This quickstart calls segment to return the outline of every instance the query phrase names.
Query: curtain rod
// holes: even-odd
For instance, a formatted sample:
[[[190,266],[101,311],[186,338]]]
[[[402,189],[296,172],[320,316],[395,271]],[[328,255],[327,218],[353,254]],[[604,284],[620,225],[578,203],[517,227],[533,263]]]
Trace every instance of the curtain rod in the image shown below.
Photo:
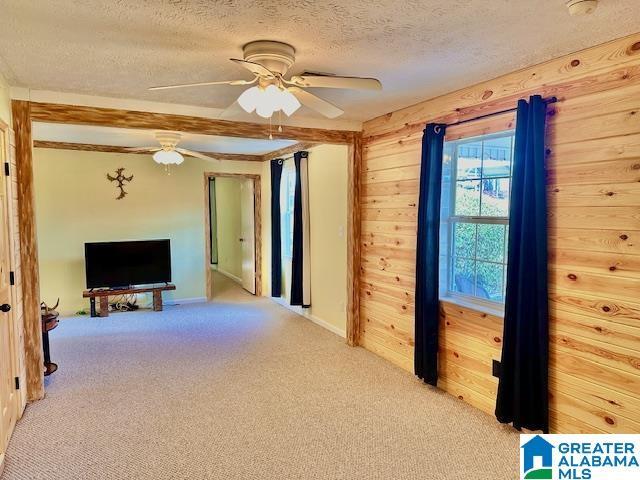
[[[447,127],[450,127],[459,125],[486,118],[507,113],[516,111],[517,107],[507,109],[500,111],[486,114],[482,115],[472,118],[459,121],[454,123],[446,124]],[[547,99],[544,99],[544,101],[547,105],[555,103],[559,100],[554,96]]]
[[[282,157],[278,157],[271,160],[271,161],[275,160],[279,160],[280,161],[279,163],[281,164],[288,160],[294,159],[294,155],[290,155],[288,156]]]
[[[274,160],[280,160],[283,162],[287,160],[289,160],[294,159],[295,155],[296,154],[289,154],[288,156],[282,157],[278,157],[271,159]],[[307,152],[307,150],[301,150],[296,153],[302,152]]]

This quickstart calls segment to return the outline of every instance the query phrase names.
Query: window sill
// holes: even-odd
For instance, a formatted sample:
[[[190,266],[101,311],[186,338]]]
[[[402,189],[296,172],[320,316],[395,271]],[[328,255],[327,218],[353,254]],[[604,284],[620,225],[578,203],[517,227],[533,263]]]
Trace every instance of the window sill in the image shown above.
[[[451,304],[470,309],[479,312],[494,316],[500,318],[504,318],[504,306],[497,306],[495,307],[481,303],[467,300],[452,296],[444,296],[440,297],[440,301]]]

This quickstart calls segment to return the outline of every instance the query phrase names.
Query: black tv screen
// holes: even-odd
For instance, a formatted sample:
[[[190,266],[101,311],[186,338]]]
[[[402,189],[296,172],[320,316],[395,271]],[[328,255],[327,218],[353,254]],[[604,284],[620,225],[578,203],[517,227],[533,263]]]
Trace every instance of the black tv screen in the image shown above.
[[[98,288],[103,287],[114,288],[167,282],[171,280],[170,240],[163,240],[131,241],[85,243],[85,264],[87,288]]]

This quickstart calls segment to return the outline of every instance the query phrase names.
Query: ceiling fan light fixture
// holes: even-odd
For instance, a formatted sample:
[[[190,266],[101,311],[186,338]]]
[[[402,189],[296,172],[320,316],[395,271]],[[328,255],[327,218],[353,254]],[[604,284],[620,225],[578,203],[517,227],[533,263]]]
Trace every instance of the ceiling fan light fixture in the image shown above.
[[[184,162],[184,157],[178,152],[174,150],[159,150],[158,152],[154,153],[153,158],[157,163],[165,165],[178,165]]]
[[[273,115],[274,111],[268,107],[269,106],[262,104],[264,105],[259,105],[256,109],[256,114],[263,118],[269,119],[267,118],[269,118]]]
[[[281,92],[281,101],[282,111],[288,116],[290,116],[301,107],[301,104],[297,98],[289,91],[284,88]]]
[[[263,118],[270,118],[274,112],[280,110],[281,97],[279,88],[272,84],[270,84],[265,88],[260,90],[260,94],[257,98],[256,113]]]
[[[248,113],[252,113],[256,108],[260,94],[260,88],[257,86],[253,86],[242,93],[237,100],[240,106]]]
[[[260,116],[264,118],[270,118],[276,112],[281,110],[288,116],[294,113],[301,105],[297,98],[290,92],[273,84],[271,84],[265,87],[255,86],[250,88],[243,92],[237,100],[240,106],[248,113],[256,112]]]

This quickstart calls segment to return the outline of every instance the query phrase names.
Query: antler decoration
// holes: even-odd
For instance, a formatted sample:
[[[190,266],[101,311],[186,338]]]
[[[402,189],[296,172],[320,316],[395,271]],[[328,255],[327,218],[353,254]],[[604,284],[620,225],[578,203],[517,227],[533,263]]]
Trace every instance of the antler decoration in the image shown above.
[[[55,310],[59,305],[60,299],[58,298],[56,303],[53,307],[49,307],[43,300],[41,303],[41,309],[44,314],[49,314],[53,312],[55,312]]]
[[[118,184],[116,187],[120,189],[120,193],[116,200],[122,199],[128,194],[124,190],[124,182],[131,182],[134,177],[133,175],[126,177],[122,172],[126,169],[122,167],[115,170],[117,175],[113,176],[107,172],[107,179],[112,182],[117,180]]]

